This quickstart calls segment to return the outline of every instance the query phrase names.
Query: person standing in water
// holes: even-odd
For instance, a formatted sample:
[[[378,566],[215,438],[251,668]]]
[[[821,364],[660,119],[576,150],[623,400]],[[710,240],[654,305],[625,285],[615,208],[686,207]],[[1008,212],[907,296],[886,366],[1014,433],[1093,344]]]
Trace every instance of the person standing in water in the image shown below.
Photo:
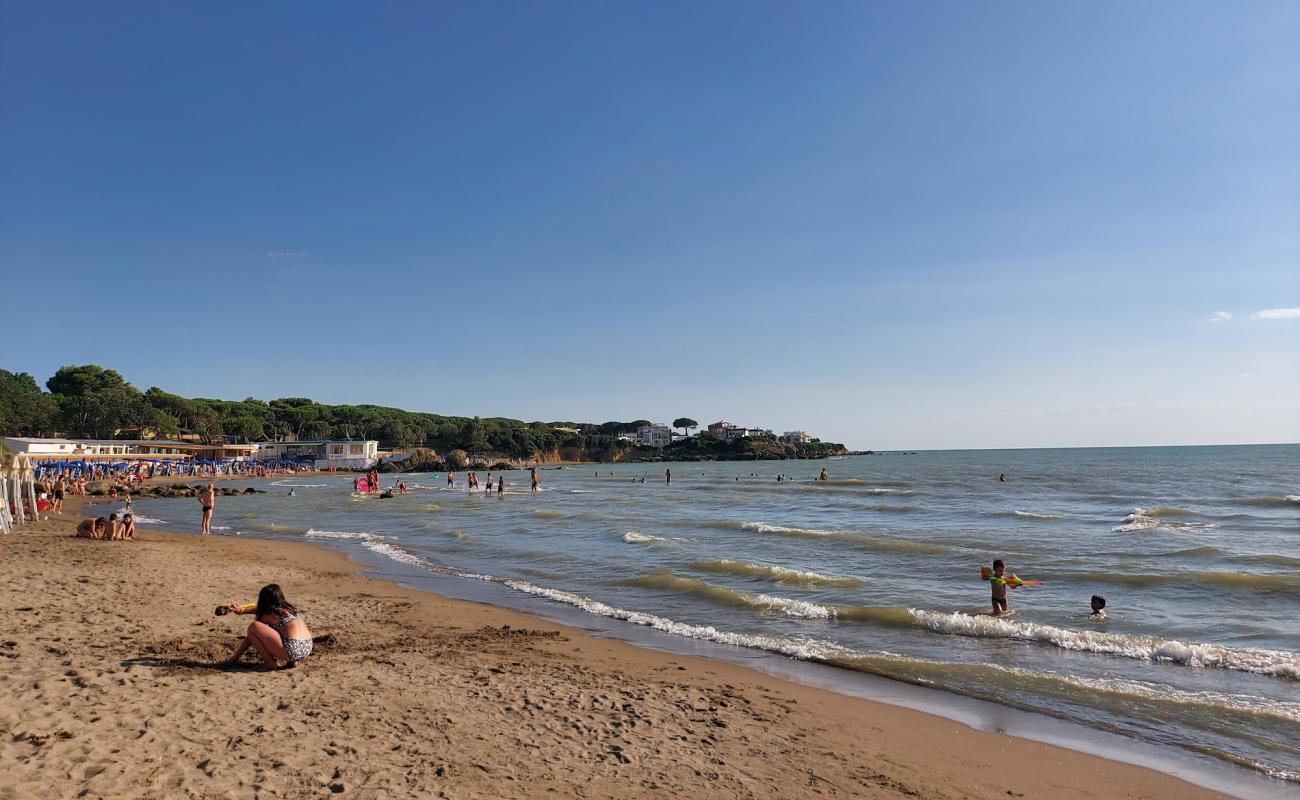
[[[498,477],[497,488],[497,493],[498,497],[502,497],[504,493],[504,477]]]
[[[666,485],[671,485],[671,469],[667,468],[665,471]]]
[[[447,474],[447,488],[450,489],[454,487],[454,473],[450,471]]]
[[[530,468],[531,476],[531,491],[536,494],[539,490],[540,482],[536,467]]]
[[[817,479],[819,481],[829,481],[827,470],[823,467]]]
[[[201,489],[197,495],[197,499],[202,508],[201,529],[201,534],[205,536],[211,534],[211,522],[214,509],[215,497],[215,482],[210,482],[207,486]]]

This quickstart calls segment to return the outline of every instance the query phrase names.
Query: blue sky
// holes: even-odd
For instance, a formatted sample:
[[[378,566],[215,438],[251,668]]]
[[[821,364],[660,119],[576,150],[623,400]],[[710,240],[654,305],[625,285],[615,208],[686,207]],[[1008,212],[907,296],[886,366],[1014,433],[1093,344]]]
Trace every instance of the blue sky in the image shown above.
[[[309,396],[324,402],[368,402],[453,414],[595,421],[683,416],[810,432],[860,448],[919,448],[1300,441],[1300,56],[1300,3],[463,3],[0,3],[0,256],[5,316],[31,335],[1,366],[46,377],[64,363],[116,366],[134,383],[198,396]]]

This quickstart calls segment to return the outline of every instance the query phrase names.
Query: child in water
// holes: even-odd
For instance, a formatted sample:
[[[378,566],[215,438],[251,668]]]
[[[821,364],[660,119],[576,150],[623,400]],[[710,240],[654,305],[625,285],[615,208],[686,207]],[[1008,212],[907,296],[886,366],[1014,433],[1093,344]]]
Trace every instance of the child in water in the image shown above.
[[[1005,564],[1003,560],[997,558],[993,562],[993,570],[990,578],[991,588],[991,602],[994,616],[1007,614],[1009,610],[1007,595],[1007,583],[1003,580],[1005,575]]]
[[[1107,620],[1107,615],[1105,609],[1106,601],[1104,597],[1094,594],[1091,598],[1091,606],[1092,612],[1089,619],[1096,620]]]

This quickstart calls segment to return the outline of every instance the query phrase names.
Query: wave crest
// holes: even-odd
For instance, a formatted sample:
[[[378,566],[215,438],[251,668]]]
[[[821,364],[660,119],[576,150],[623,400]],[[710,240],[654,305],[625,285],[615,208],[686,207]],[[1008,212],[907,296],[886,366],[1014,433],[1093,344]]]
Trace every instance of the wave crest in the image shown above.
[[[803,571],[779,566],[759,564],[724,559],[713,561],[693,562],[689,565],[692,569],[723,574],[729,574],[770,578],[777,583],[813,587],[840,587],[849,588],[862,586],[865,582],[856,578],[836,576],[809,571]]]

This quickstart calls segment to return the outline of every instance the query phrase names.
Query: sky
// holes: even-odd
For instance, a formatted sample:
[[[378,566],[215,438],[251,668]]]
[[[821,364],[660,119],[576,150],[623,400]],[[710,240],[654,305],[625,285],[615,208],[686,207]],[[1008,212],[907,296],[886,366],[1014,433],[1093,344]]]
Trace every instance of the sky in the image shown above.
[[[809,433],[859,449],[1300,442],[1300,39],[1298,2],[719,2],[31,3],[0,0],[0,311],[10,333],[0,367],[45,379],[65,363],[113,366],[138,387],[229,399],[307,396],[326,403],[372,403],[449,414],[585,421],[689,418]]]

